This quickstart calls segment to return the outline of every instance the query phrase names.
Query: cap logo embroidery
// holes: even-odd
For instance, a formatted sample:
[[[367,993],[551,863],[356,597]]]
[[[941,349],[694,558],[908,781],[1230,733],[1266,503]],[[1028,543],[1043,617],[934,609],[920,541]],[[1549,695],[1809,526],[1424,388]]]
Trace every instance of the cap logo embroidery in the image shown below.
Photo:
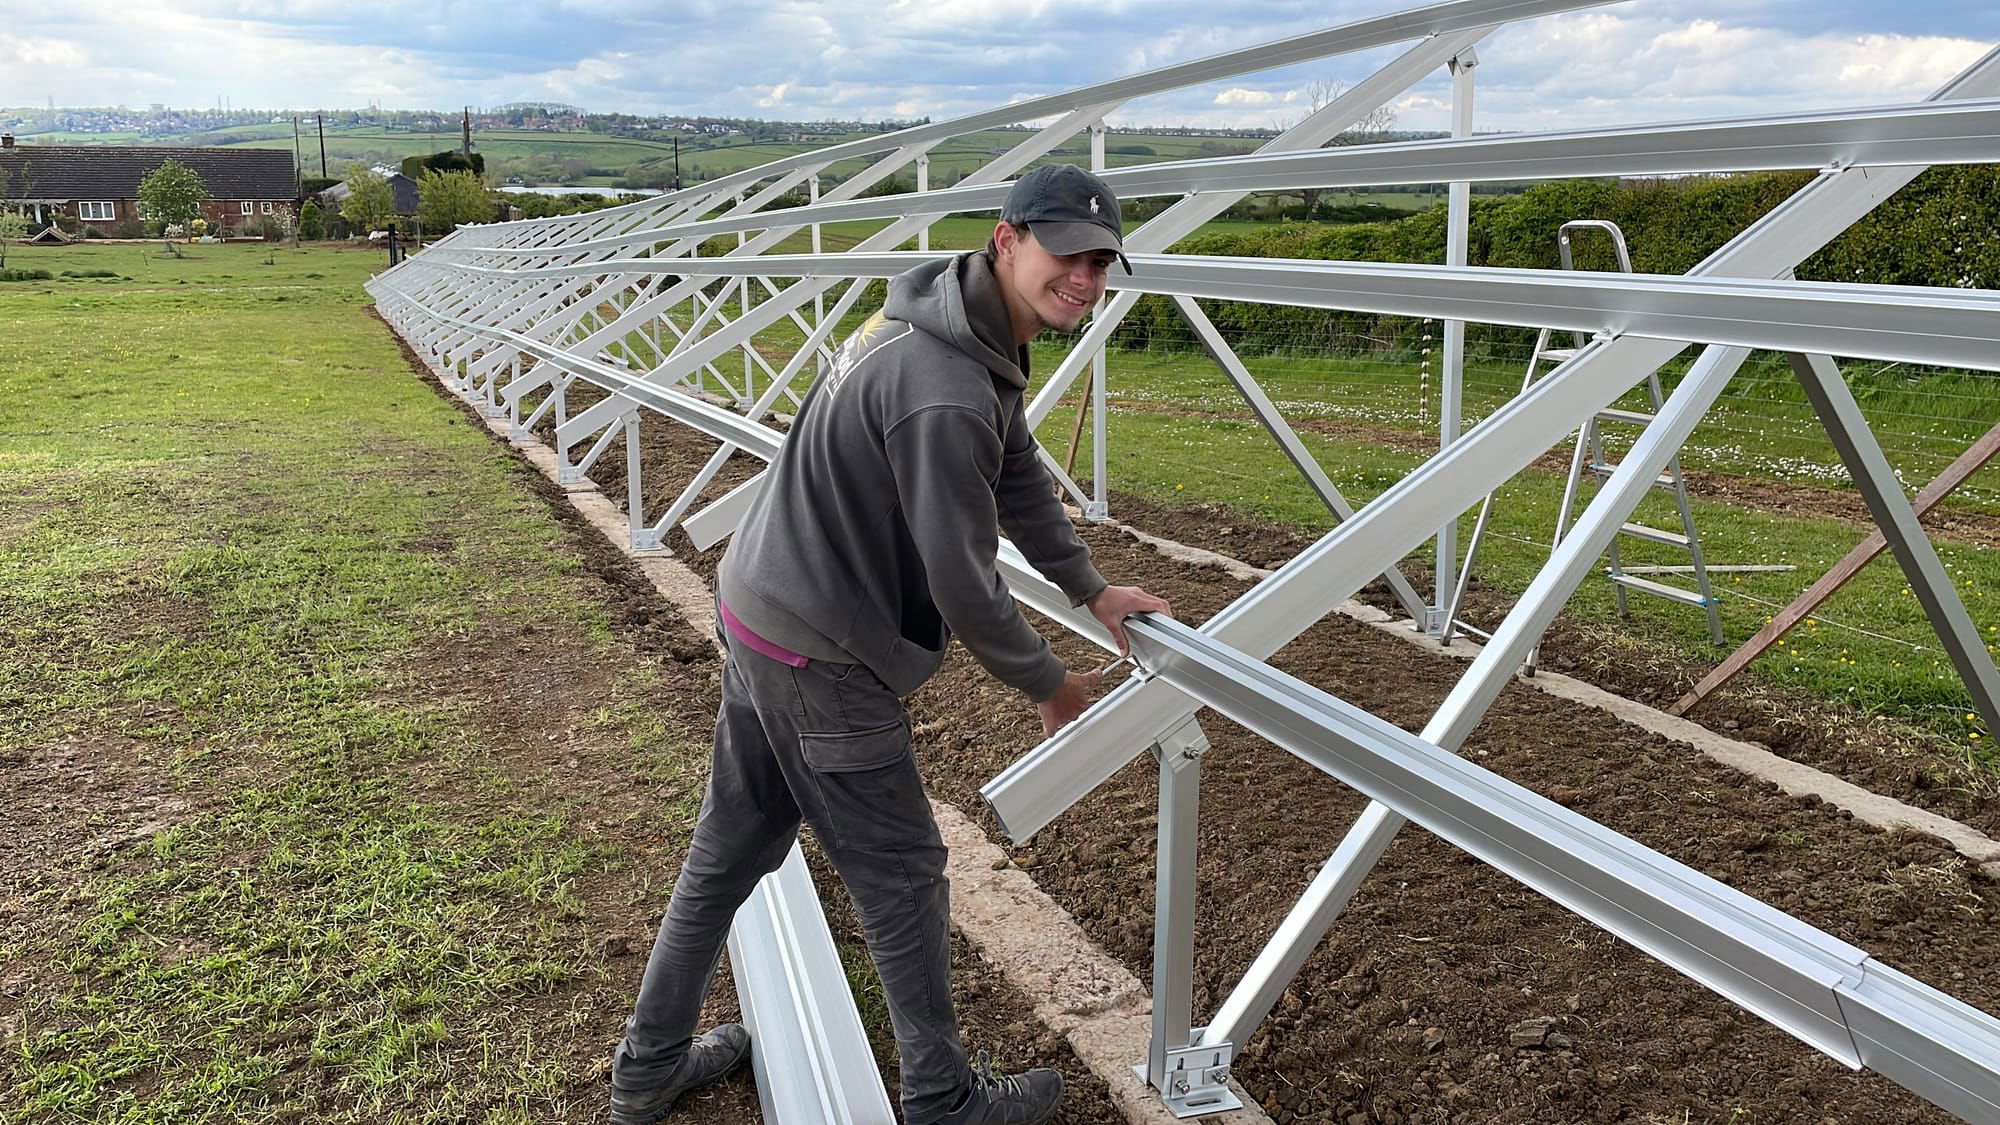
[[[1089,209],[1093,214],[1097,214],[1100,209],[1100,200],[1095,196],[1091,196],[1089,204]]]

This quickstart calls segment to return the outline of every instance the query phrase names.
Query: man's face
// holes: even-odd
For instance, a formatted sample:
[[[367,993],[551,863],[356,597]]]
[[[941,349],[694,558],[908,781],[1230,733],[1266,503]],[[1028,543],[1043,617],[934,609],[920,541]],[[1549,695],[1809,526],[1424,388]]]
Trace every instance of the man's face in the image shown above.
[[[1056,256],[1044,249],[1031,233],[1012,239],[1012,255],[1010,312],[1015,315],[1017,335],[1030,326],[1020,323],[1021,313],[1030,314],[1033,322],[1031,335],[1045,329],[1073,332],[1102,296],[1115,255],[1106,249]]]

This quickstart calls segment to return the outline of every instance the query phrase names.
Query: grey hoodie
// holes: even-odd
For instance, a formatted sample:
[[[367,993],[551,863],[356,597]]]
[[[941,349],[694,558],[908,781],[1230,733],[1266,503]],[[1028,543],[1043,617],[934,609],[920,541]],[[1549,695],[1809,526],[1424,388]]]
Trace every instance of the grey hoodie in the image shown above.
[[[955,634],[988,672],[1038,702],[1055,694],[1065,668],[1021,615],[995,565],[999,528],[1035,567],[1079,605],[1106,586],[1056,498],[1023,411],[1028,350],[1014,346],[1004,301],[983,251],[924,264],[891,280],[886,305],[849,339],[807,396],[783,449],[724,557],[718,576],[720,598],[757,635],[808,658],[864,664],[898,695],[911,693],[938,669],[948,637]]]

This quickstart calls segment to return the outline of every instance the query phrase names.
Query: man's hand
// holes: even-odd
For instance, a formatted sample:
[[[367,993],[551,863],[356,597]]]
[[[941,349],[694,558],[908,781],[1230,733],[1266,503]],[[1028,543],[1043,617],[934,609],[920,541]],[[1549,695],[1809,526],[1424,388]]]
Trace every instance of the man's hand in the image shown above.
[[[1129,655],[1129,644],[1122,625],[1123,618],[1135,613],[1156,612],[1172,618],[1171,606],[1165,599],[1155,596],[1136,586],[1107,586],[1086,603],[1093,615],[1110,633],[1121,655]]]
[[[1063,683],[1052,697],[1035,704],[1043,724],[1045,736],[1051,735],[1081,714],[1090,704],[1086,690],[1096,683],[1101,673],[1096,672],[1082,673],[1066,671]]]

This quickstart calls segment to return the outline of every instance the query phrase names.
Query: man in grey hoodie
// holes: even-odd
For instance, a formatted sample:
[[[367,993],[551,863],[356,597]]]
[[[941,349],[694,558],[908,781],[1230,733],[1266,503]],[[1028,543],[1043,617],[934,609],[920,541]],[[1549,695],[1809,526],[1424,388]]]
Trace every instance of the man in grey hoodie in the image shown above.
[[[1104,292],[1110,263],[1123,260],[1118,201],[1100,179],[1069,164],[1034,169],[1010,190],[988,249],[928,263],[891,280],[886,304],[847,341],[812,390],[718,572],[718,616],[727,653],[709,789],[612,1072],[614,1122],[657,1122],[681,1094],[721,1077],[748,1057],[749,1036],[734,1023],[693,1035],[731,920],[758,880],[784,860],[802,820],[810,826],[852,897],[884,989],[900,1053],[903,1113],[910,1125],[1046,1122],[1062,1097],[1061,1076],[1046,1068],[1007,1078],[967,1064],[950,991],[945,852],[912,755],[908,717],[900,700],[937,672],[952,634],[990,674],[1032,699],[1049,734],[1081,713],[1095,675],[1068,670],[1018,610],[995,564],[1001,528],[1034,567],[1104,624],[1124,649],[1123,617],[1171,610],[1162,598],[1104,581],[1056,497],[1023,410],[1030,340],[1047,328],[1073,332]]]

